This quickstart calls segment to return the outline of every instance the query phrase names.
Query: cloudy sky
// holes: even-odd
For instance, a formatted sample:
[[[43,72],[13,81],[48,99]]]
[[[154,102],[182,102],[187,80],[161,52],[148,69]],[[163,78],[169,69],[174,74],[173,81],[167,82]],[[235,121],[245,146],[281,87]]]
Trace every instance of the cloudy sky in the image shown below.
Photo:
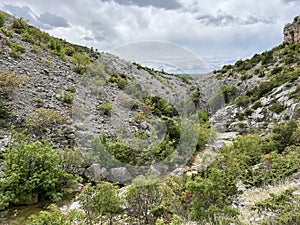
[[[33,0],[0,0],[1,9],[19,17],[29,19],[30,23],[46,31],[55,36],[63,38],[71,42],[96,48],[100,51],[109,51],[119,55],[123,58],[163,68],[172,66],[191,73],[196,73],[214,69],[242,58],[251,57],[254,53],[263,52],[283,42],[283,28],[286,23],[291,22],[295,16],[300,15],[300,0],[266,0],[262,1],[246,0],[119,0],[53,0],[49,1]]]

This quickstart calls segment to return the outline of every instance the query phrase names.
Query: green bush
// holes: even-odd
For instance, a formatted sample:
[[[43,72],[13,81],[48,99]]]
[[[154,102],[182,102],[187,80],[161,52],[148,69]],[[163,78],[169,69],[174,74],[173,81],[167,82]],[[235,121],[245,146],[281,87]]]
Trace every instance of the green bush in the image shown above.
[[[238,215],[238,210],[233,208],[231,204],[234,196],[238,193],[234,178],[229,176],[222,171],[215,168],[211,168],[202,176],[198,176],[192,181],[188,182],[187,187],[191,194],[191,200],[192,207],[190,215],[193,220],[205,224],[214,224],[218,225],[235,223]]]
[[[59,125],[66,123],[67,119],[66,117],[57,112],[49,109],[41,108],[36,110],[36,112],[29,115],[25,122],[25,125],[31,133],[38,134],[45,132],[48,129],[53,128]]]
[[[8,96],[10,95],[22,84],[26,82],[29,78],[28,76],[22,75],[19,74],[13,71],[2,71],[0,74],[0,85],[1,89],[0,94],[1,92],[4,96]]]
[[[61,101],[68,104],[72,104],[75,97],[75,93],[73,93],[69,91],[65,91],[64,90],[63,95],[61,99]]]
[[[22,58],[22,53],[25,53],[26,51],[26,47],[22,45],[18,42],[12,43],[14,42],[9,42],[9,46],[11,49],[10,55],[15,58]]]
[[[72,56],[71,61],[74,65],[75,63],[75,69],[74,67],[75,72],[79,73],[80,74],[84,74],[86,71],[87,67],[91,60],[91,58],[86,54],[82,52],[75,52]]]
[[[207,112],[208,111],[203,110],[199,110],[198,113],[198,117],[200,121],[200,123],[205,123],[209,121],[209,116]]]
[[[163,116],[170,117],[174,117],[178,116],[178,113],[175,107],[172,105],[166,100],[157,96],[150,95],[143,99],[142,98],[143,104],[144,102],[146,106],[149,106],[154,114],[160,117]]]
[[[126,76],[123,74],[114,74],[110,77],[109,82],[110,82],[117,85],[119,87],[117,88],[124,89],[125,89],[126,85],[127,87],[127,83]]]
[[[37,195],[40,200],[58,200],[69,191],[67,188],[73,181],[74,177],[64,171],[61,167],[63,161],[63,157],[58,150],[54,150],[52,146],[46,141],[31,141],[28,136],[21,134],[14,134],[3,156],[5,168],[1,174],[0,185],[0,208],[6,208],[10,202],[15,203],[21,202],[23,200],[29,200]]]
[[[273,51],[271,50],[272,51],[267,51],[262,54],[262,59],[261,61],[262,65],[266,65],[272,62],[273,60]]]
[[[250,99],[249,96],[245,95],[241,95],[243,96],[240,96],[235,99],[235,103],[240,107],[245,107],[250,103]]]
[[[262,105],[260,101],[255,102],[252,106],[252,109],[256,110],[257,109],[261,107],[262,107]]]
[[[274,75],[280,73],[283,69],[283,67],[279,66],[277,67],[276,67],[271,71],[271,75]]]
[[[221,85],[221,90],[223,94],[225,102],[225,103],[229,103],[235,96],[237,93],[237,88],[234,86],[223,85],[222,87]]]
[[[191,95],[191,99],[197,109],[198,105],[199,107],[199,101],[201,93],[200,89],[198,87],[198,89],[194,91]]]
[[[0,13],[0,27],[2,27],[5,23],[7,16],[5,13],[1,12]]]
[[[119,190],[118,186],[108,182],[102,182],[93,187],[91,184],[86,185],[82,192],[78,198],[81,205],[85,213],[85,217],[89,224],[113,224],[116,216],[122,213],[121,203],[122,203],[121,199],[119,195],[120,190]]]
[[[285,106],[283,104],[279,103],[273,103],[268,109],[271,111],[276,113],[277,114],[278,114],[285,110]]]
[[[131,185],[126,189],[125,196],[127,212],[131,217],[134,221],[130,224],[154,224],[157,218],[155,218],[158,213],[158,209],[162,203],[161,189],[157,181],[157,178],[153,177],[146,178],[144,177],[139,177],[133,181]]]
[[[15,18],[14,16],[13,20],[12,29],[13,27],[14,31],[20,34],[26,30],[29,26],[28,25],[28,21],[22,18],[23,17],[19,18]]]
[[[270,194],[270,197],[263,201],[256,203],[250,210],[256,211],[265,219],[259,224],[266,225],[283,225],[300,224],[300,199],[298,195],[294,194],[292,188],[278,194]]]
[[[111,116],[111,112],[113,108],[113,104],[110,102],[106,102],[108,103],[104,103],[98,106],[98,111],[102,113],[102,114],[107,116]]]
[[[6,107],[5,107],[3,102],[0,100],[0,127],[4,126],[6,124],[6,120],[8,119],[10,113],[9,112]]]
[[[48,208],[47,206],[47,211],[41,211],[38,216],[32,215],[30,218],[30,222],[26,225],[44,225],[49,224],[62,225],[81,224],[85,224],[84,221],[84,216],[85,216],[83,212],[79,210],[71,210],[70,212],[66,213],[62,211],[59,207],[53,204],[51,204]]]
[[[13,31],[12,30],[8,30],[2,27],[0,29],[7,37],[11,37],[12,39],[13,35]]]

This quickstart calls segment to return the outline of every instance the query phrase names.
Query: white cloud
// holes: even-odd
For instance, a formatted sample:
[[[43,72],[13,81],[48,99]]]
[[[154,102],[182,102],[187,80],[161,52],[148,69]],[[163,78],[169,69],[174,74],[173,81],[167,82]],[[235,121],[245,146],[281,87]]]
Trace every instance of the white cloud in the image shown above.
[[[295,0],[273,0],[257,1],[247,0],[243,1],[235,0],[193,0],[163,1],[153,0],[149,1],[119,0],[88,0],[84,1],[76,0],[71,1],[53,0],[48,4],[39,0],[16,0],[12,3],[8,0],[1,0],[0,5],[1,9],[6,4],[20,7],[27,10],[27,14],[23,12],[24,17],[38,18],[42,15],[53,15],[52,19],[45,19],[49,23],[60,24],[60,28],[53,26],[49,31],[52,35],[56,35],[72,42],[97,48],[101,51],[108,51],[119,46],[136,42],[153,40],[171,42],[189,49],[201,57],[207,59],[209,64],[219,68],[225,62],[252,55],[257,52],[261,52],[279,44],[283,39],[282,31],[285,24],[292,21],[299,12],[297,5],[299,1]],[[17,15],[22,12],[15,10]],[[64,27],[67,23],[70,27]]]

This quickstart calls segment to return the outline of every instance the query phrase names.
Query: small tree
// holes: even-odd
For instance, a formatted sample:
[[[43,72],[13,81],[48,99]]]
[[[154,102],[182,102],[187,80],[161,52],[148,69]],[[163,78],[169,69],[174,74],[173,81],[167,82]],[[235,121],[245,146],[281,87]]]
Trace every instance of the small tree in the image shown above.
[[[107,182],[103,182],[95,186],[91,186],[91,184],[87,185],[82,193],[79,197],[80,202],[83,208],[86,213],[86,217],[88,224],[93,225],[91,224],[99,223],[99,221],[101,225],[107,220],[109,225],[112,225],[114,217],[115,216],[121,213],[121,200],[118,195],[119,191],[118,187],[111,183]]]
[[[43,199],[58,200],[67,192],[67,188],[75,178],[64,171],[61,167],[63,161],[63,157],[59,152],[54,150],[52,146],[46,141],[31,141],[28,136],[21,134],[14,134],[8,147],[3,155],[5,166],[5,168],[0,176],[0,209],[7,207],[10,202],[17,203],[23,200],[29,200],[38,194],[38,197]]]
[[[75,52],[77,53],[74,53],[71,60],[74,65],[75,63],[75,72],[80,73],[78,74],[83,74],[85,72],[86,68],[86,66],[90,63],[90,59],[91,60],[89,56],[84,53],[80,52]]]
[[[153,214],[158,209],[161,204],[162,200],[160,188],[157,178],[153,176],[147,177],[149,178],[142,177],[133,181],[132,185],[127,188],[125,196],[126,200],[126,203],[129,215],[133,218],[137,219],[138,224],[155,224],[155,218]]]

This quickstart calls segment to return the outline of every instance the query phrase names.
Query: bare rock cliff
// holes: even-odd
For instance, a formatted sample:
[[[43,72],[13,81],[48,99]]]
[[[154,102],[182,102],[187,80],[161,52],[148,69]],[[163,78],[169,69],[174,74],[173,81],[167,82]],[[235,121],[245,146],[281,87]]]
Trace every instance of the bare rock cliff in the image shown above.
[[[296,16],[298,17],[295,17],[293,23],[290,23],[285,26],[284,31],[284,43],[289,44],[299,44],[300,42],[300,16]]]

